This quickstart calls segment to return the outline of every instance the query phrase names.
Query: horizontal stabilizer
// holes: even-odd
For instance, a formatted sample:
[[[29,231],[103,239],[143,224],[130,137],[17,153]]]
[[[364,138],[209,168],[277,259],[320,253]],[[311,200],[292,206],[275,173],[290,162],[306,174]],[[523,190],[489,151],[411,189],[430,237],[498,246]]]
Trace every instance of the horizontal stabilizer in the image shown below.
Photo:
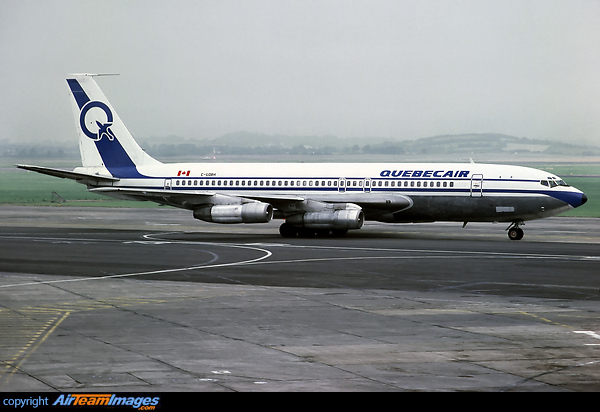
[[[14,165],[19,168],[44,174],[56,177],[65,178],[74,180],[79,181],[87,181],[96,183],[99,182],[115,182],[121,179],[110,176],[106,176],[93,174],[89,174],[70,171],[58,169],[39,166],[16,164],[18,165]]]

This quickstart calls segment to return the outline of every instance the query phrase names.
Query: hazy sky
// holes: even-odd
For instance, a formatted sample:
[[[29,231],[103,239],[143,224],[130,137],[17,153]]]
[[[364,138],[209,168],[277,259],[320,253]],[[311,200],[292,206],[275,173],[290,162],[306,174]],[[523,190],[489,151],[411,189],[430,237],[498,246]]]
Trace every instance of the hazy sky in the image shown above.
[[[525,137],[600,144],[600,0],[268,0],[161,1],[141,0],[34,0],[0,0],[0,140],[72,140],[76,137],[65,77],[68,72],[121,73],[96,80],[133,134],[141,137],[179,135],[188,138],[213,138],[225,133],[243,130],[257,133],[410,139],[442,134],[493,132]]]

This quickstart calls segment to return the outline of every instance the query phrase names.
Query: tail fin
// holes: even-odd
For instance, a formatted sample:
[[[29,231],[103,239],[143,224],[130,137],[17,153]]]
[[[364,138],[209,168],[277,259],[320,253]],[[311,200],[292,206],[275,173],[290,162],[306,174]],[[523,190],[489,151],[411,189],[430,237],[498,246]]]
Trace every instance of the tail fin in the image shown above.
[[[73,98],[73,111],[79,136],[79,143],[83,167],[105,167],[114,177],[141,177],[136,167],[162,164],[143,151],[133,138],[93,78],[94,75],[82,74],[66,78]]]

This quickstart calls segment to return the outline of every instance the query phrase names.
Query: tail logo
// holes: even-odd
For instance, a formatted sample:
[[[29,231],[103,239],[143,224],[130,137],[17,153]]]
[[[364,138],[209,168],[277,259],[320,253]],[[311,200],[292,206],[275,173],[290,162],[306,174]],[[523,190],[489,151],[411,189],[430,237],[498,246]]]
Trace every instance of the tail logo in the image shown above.
[[[80,127],[86,136],[95,141],[99,141],[104,137],[108,138],[112,142],[116,137],[110,128],[113,123],[113,115],[109,107],[105,103],[98,101],[90,101],[82,107],[80,115]],[[97,113],[94,113],[95,117],[89,120],[90,124],[93,124],[92,120],[95,120],[95,127],[91,131],[87,126],[86,117],[89,111],[94,108],[100,109],[105,113],[106,119],[105,123],[98,120]]]

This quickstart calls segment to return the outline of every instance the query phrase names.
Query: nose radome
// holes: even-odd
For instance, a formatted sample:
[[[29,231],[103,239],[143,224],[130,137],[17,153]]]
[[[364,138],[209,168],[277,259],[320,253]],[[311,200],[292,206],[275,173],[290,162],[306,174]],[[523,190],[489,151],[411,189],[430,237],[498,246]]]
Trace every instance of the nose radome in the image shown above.
[[[582,202],[581,200],[582,204],[581,202],[582,205],[586,203],[588,199],[586,195],[584,194],[582,194]]]

